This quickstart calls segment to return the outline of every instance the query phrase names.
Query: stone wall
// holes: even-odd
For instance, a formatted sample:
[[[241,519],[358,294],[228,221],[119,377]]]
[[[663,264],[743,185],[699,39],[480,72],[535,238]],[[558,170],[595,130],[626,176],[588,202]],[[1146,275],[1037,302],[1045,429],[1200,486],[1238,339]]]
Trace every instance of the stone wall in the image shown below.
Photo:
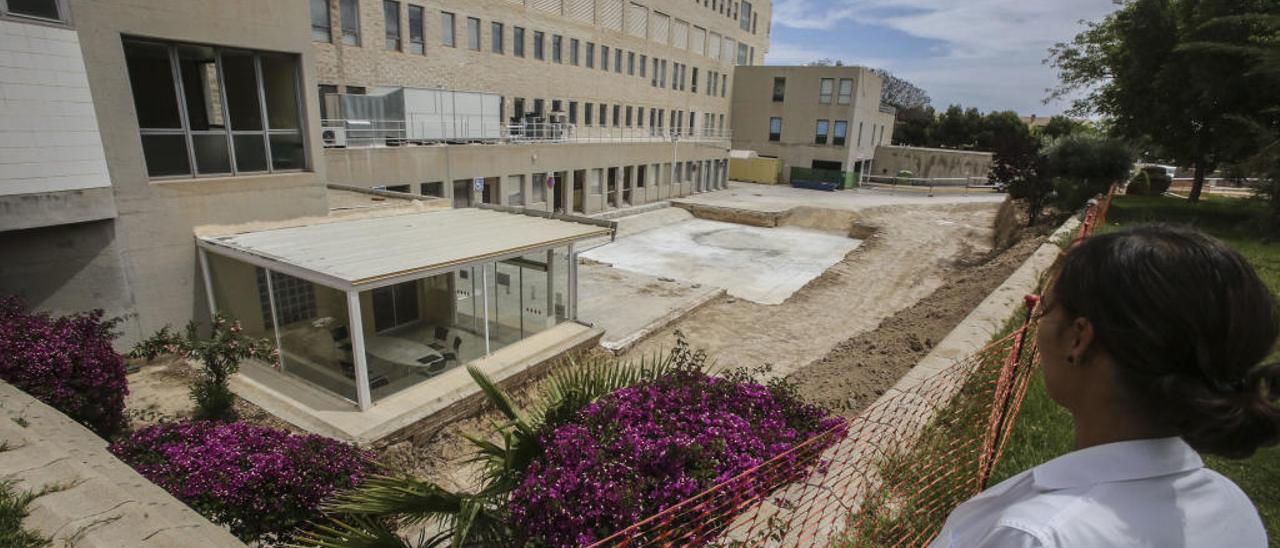
[[[229,548],[246,546],[224,529],[210,522],[107,452],[107,442],[73,420],[9,384],[0,381],[0,468],[0,478],[15,481],[15,489],[47,493],[35,498],[28,507],[29,515],[22,524],[25,528],[53,540],[53,546],[100,547],[188,547]]]

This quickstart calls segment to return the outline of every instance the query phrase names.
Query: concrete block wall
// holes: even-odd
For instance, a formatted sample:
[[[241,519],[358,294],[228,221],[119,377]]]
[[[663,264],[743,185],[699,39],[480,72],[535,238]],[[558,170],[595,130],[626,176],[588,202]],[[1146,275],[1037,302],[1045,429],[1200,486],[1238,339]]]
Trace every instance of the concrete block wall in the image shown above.
[[[52,539],[54,545],[93,548],[139,547],[170,548],[197,546],[213,548],[237,548],[246,546],[225,529],[210,522],[154,484],[108,452],[106,441],[66,416],[7,383],[0,382],[0,441],[7,449],[0,450],[0,477],[14,481],[16,489],[35,492],[51,491],[36,498],[28,507],[29,515],[23,522],[23,527]]]

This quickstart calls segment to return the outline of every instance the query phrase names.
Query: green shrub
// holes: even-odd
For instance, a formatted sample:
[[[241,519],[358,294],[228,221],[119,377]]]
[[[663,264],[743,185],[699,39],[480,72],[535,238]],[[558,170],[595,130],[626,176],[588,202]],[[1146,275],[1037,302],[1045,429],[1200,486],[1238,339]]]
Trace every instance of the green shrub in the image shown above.
[[[1162,195],[1169,190],[1173,180],[1163,168],[1155,167],[1143,168],[1143,172],[1148,176],[1150,183],[1149,194],[1157,196]]]
[[[1126,194],[1135,195],[1145,195],[1150,193],[1151,183],[1149,175],[1144,171],[1139,171],[1131,178],[1126,188]]]

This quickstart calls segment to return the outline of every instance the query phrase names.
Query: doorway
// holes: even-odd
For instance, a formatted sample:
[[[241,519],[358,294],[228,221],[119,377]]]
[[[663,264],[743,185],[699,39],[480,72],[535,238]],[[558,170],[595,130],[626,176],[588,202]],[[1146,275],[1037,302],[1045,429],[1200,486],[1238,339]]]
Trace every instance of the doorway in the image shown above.
[[[635,186],[635,167],[631,166],[626,166],[623,168],[624,178],[624,184],[622,192],[622,202],[628,206],[632,204],[632,190]]]
[[[567,172],[554,172],[554,183],[552,189],[553,207],[553,211],[560,213],[566,213],[564,210],[564,202]]]
[[[453,181],[452,187],[453,193],[453,208],[467,208],[473,206],[472,183],[472,179],[460,179]]]
[[[587,170],[575,170],[572,188],[573,193],[571,206],[574,213],[585,213],[584,202],[585,204],[585,182],[587,175]]]

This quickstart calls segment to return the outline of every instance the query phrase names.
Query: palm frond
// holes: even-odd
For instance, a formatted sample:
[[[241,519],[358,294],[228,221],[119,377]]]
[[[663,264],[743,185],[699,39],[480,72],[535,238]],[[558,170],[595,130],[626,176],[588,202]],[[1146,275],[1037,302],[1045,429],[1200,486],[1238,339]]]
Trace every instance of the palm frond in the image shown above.
[[[394,476],[376,475],[368,478],[354,489],[342,492],[324,506],[325,511],[333,514],[376,517],[395,517],[408,524],[455,515],[462,506],[466,495],[451,492],[434,484],[415,477],[404,475]]]
[[[329,524],[313,524],[312,529],[297,533],[288,546],[299,548],[421,548],[425,543],[411,544],[383,524],[368,519],[356,518],[349,522],[335,519]]]
[[[517,407],[508,394],[499,387],[488,376],[472,365],[467,365],[467,371],[481,389],[492,404],[511,421],[512,425],[521,430],[531,432],[536,429],[521,410]]]

